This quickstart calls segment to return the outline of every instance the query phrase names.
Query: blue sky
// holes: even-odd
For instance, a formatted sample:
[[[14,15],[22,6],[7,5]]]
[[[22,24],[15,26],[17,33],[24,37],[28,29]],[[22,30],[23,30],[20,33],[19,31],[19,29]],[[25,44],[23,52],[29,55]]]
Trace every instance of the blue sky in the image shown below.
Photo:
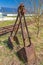
[[[30,1],[32,0],[0,0],[0,8],[1,6],[10,7],[17,7],[22,1],[25,5],[26,6],[28,5],[31,6],[34,4]],[[38,4],[38,0],[36,0],[36,4]]]
[[[29,10],[29,9],[32,10],[30,9],[34,10],[34,6],[33,2],[35,1],[36,7],[37,8],[39,4],[38,1],[39,0],[0,0],[0,7],[8,7],[13,8],[17,8],[21,2],[24,3],[25,7]],[[43,1],[43,0],[40,0],[42,1]],[[43,8],[43,7],[42,6],[42,8]]]

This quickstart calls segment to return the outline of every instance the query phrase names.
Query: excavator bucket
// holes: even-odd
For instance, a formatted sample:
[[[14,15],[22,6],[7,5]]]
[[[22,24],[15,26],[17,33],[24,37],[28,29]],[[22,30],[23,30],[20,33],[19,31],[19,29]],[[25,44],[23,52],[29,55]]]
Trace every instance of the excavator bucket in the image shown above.
[[[18,56],[20,60],[25,60],[23,61],[29,64],[27,65],[36,65],[36,56],[33,44],[29,45],[31,46],[25,47],[24,47],[17,52]]]

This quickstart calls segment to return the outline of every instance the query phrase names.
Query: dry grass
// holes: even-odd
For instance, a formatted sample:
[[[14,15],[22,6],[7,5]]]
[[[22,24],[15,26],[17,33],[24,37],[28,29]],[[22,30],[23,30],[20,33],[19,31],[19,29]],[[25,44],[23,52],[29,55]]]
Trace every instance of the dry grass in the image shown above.
[[[8,48],[7,44],[9,35],[10,35],[10,33],[2,36],[0,36],[0,65],[14,65],[14,60],[16,64],[17,65],[25,65],[25,63],[23,61],[19,60],[19,59],[16,53],[18,48],[18,45],[14,42],[13,41],[14,49],[12,51]],[[35,23],[33,24],[32,24],[29,26],[28,27],[30,34],[33,45],[34,43],[36,53],[38,60],[37,64],[38,62],[38,65],[43,65],[43,26],[41,28],[40,26],[40,31],[37,39],[37,30],[36,23]],[[21,48],[23,45],[22,37],[20,33],[16,35],[18,36],[20,43]],[[40,25],[43,25],[43,22],[42,17],[40,20]],[[41,23],[41,21],[42,21],[42,22]]]

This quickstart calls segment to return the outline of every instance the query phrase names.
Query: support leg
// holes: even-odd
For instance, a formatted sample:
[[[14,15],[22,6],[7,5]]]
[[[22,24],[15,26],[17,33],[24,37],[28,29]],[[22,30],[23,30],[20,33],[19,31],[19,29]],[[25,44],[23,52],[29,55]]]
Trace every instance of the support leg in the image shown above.
[[[23,26],[21,21],[22,17],[20,17],[21,26],[21,30],[23,39],[24,46],[25,48],[25,41],[23,29]]]
[[[19,23],[16,30],[15,31],[15,32],[13,39],[17,42],[15,43],[20,44],[18,39],[16,35],[17,33],[21,22],[19,20]],[[19,18],[20,18],[20,17],[19,16]]]
[[[22,17],[24,17],[24,21],[27,32],[29,40],[29,44],[30,42],[29,47],[31,45],[31,41],[30,37],[27,26],[25,18],[25,16]]]
[[[19,22],[17,29],[15,32],[15,36],[17,33],[21,22]]]
[[[17,22],[18,18],[18,15],[17,18],[13,27],[13,31],[12,29],[10,36],[12,36],[13,32]]]

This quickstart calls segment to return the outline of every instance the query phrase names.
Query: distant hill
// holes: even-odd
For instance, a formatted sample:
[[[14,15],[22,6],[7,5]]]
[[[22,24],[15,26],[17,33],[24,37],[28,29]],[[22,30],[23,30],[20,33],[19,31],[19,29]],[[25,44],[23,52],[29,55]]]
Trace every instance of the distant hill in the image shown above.
[[[17,8],[11,8],[5,7],[1,7],[0,10],[0,12],[4,13],[8,14],[6,13],[11,14],[17,14]],[[31,11],[27,9],[27,12],[25,13],[30,14],[35,14],[34,10],[31,10]],[[36,13],[37,13],[37,12],[36,11]],[[43,13],[43,12],[42,11],[42,13]]]
[[[12,13],[16,14],[17,13],[17,9],[15,8],[11,8],[5,7],[1,7],[0,10],[0,12],[5,13],[7,13],[12,14],[10,13],[14,14]],[[28,11],[25,13],[29,14],[27,13],[32,14],[35,12],[31,10],[31,11],[26,10]]]
[[[16,14],[17,13],[17,9],[16,8],[12,8],[2,7],[0,8],[0,12],[5,13],[10,13],[8,14],[12,13]]]

